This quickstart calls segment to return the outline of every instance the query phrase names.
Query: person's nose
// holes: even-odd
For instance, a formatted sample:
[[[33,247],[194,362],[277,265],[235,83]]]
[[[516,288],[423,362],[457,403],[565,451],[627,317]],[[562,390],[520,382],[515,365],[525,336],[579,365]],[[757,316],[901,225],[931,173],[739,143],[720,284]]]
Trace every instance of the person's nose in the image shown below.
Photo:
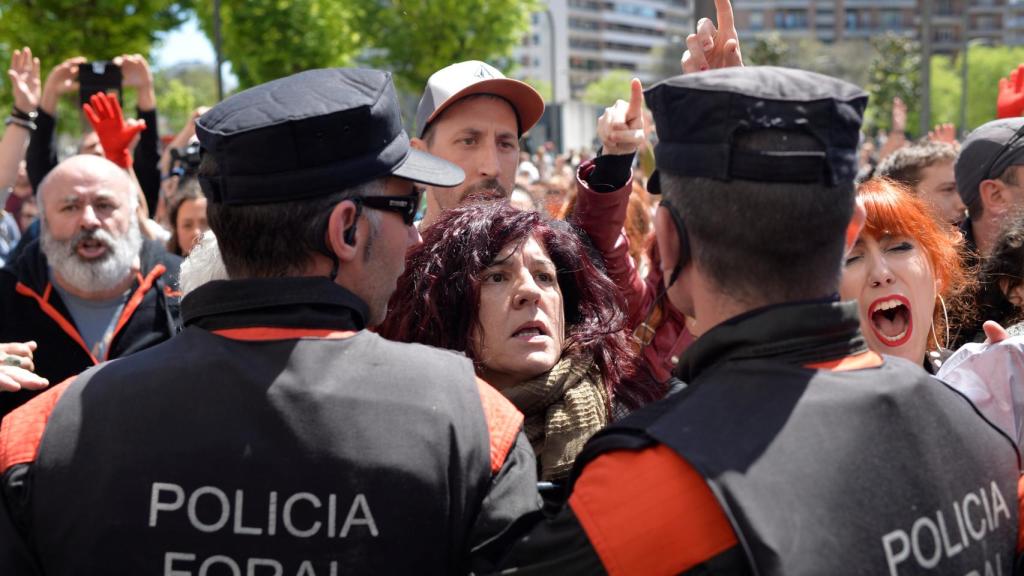
[[[880,256],[870,258],[871,261],[869,273],[869,280],[872,287],[878,287],[891,285],[895,282],[895,278],[885,258]]]
[[[81,221],[81,227],[84,229],[96,229],[101,226],[101,222],[92,206],[87,203],[83,210]]]
[[[540,286],[536,282],[532,274],[528,272],[524,272],[518,282],[514,298],[516,307],[523,307],[538,303],[542,293]]]
[[[417,226],[414,224],[407,227],[408,228],[407,247],[409,248],[417,246],[422,244],[422,237]]]
[[[478,169],[479,175],[488,178],[497,178],[500,174],[500,167],[498,146],[496,143],[489,146],[482,146],[478,158]]]

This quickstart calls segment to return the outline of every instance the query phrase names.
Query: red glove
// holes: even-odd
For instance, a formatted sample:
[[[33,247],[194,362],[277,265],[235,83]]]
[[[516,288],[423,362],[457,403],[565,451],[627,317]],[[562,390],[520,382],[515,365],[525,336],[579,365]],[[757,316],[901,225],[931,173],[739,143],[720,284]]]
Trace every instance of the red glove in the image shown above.
[[[116,95],[102,93],[96,93],[91,96],[90,102],[83,105],[84,112],[96,132],[104,151],[105,157],[125,169],[129,169],[133,162],[130,148],[133,140],[146,126],[144,121],[136,120],[126,123]]]
[[[1008,78],[1000,78],[999,83],[997,105],[997,118],[1003,118],[1020,117],[1024,111],[1024,64],[1020,64],[1017,69],[1011,72]]]

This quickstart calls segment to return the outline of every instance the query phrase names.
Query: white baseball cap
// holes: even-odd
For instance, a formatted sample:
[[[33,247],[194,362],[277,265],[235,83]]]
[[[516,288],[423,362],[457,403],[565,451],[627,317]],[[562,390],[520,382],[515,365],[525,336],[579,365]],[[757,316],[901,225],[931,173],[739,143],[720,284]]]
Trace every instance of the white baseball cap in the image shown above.
[[[465,97],[478,94],[488,94],[498,96],[506,100],[513,106],[518,118],[520,135],[534,126],[543,115],[544,101],[540,94],[532,87],[521,81],[507,78],[498,70],[484,62],[473,60],[450,65],[436,72],[428,79],[425,91],[420,100],[417,111],[417,129],[421,137],[429,124],[443,111],[452,104]]]

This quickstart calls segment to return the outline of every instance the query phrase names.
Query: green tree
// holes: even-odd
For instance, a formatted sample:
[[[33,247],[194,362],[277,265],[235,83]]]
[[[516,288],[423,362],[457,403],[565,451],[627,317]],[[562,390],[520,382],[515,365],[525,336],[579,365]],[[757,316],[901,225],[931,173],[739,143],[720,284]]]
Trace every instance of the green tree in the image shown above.
[[[917,42],[911,39],[893,34],[887,34],[872,40],[875,53],[870,65],[868,82],[865,87],[870,96],[869,106],[865,118],[865,128],[889,130],[891,124],[892,102],[895,97],[899,97],[907,104],[908,110],[907,128],[912,131],[917,125],[918,101],[917,96],[920,92],[920,48]]]
[[[530,14],[540,9],[539,0],[376,0],[363,12],[359,29],[367,31],[372,48],[365,57],[369,64],[392,70],[399,89],[419,95],[431,73],[453,63],[472,59],[485,61],[499,69],[506,70],[510,67],[509,55],[529,28]]]
[[[608,107],[615,103],[618,98],[629,102],[630,94],[630,84],[634,74],[626,70],[617,69],[608,71],[598,80],[588,85],[585,89],[583,97],[584,102],[597,106]]]
[[[780,66],[784,64],[789,52],[789,46],[781,37],[778,32],[773,31],[754,40],[748,50],[744,50],[744,60],[746,64],[751,65]]]
[[[967,131],[996,118],[996,106],[999,79],[1005,77],[1021,63],[1024,63],[1024,47],[988,46],[970,46],[968,59]],[[962,58],[957,58],[957,74],[961,74]]]
[[[349,65],[356,54],[365,44],[366,39],[358,26],[359,16],[366,3],[343,0],[221,0],[221,23],[222,51],[225,60],[230,61],[243,89],[267,81],[313,68]],[[197,0],[197,13],[203,30],[209,38],[214,39],[212,0]]]
[[[160,116],[162,134],[173,134],[180,130],[189,119],[193,110],[200,106],[213,106],[217,100],[214,66],[198,63],[184,63],[154,72],[154,84]]]
[[[551,82],[549,81],[529,77],[524,79],[524,82],[528,84],[536,90],[546,102],[551,102],[553,90]]]
[[[931,124],[948,123],[959,124],[960,120],[961,82],[959,72],[952,58],[946,55],[934,55],[931,61],[931,85],[930,89],[931,103]]]
[[[3,40],[0,50],[0,65],[5,71],[10,61],[11,50],[24,46],[30,46],[34,54],[40,58],[44,77],[51,68],[69,57],[80,55],[96,60],[108,60],[120,54],[140,53],[148,57],[152,46],[159,33],[178,27],[187,17],[193,0],[109,0],[86,2],[79,0],[0,0],[0,36]],[[0,93],[0,105],[6,107],[10,104],[9,87],[4,76]]]

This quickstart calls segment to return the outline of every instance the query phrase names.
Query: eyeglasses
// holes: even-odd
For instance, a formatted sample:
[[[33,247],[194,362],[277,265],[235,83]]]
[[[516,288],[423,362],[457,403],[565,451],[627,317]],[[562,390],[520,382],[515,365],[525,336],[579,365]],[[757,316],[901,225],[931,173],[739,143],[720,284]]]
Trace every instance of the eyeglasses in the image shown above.
[[[988,179],[996,177],[996,175],[991,174],[991,170],[997,165],[999,161],[1007,152],[1011,150],[1014,145],[1024,136],[1024,124],[1022,124],[1000,149],[998,153],[992,157],[992,158],[986,166],[983,174],[985,179]]]
[[[411,194],[400,196],[360,196],[351,199],[369,208],[397,213],[401,216],[406,226],[413,226],[419,206],[421,197],[422,189],[416,188]]]

